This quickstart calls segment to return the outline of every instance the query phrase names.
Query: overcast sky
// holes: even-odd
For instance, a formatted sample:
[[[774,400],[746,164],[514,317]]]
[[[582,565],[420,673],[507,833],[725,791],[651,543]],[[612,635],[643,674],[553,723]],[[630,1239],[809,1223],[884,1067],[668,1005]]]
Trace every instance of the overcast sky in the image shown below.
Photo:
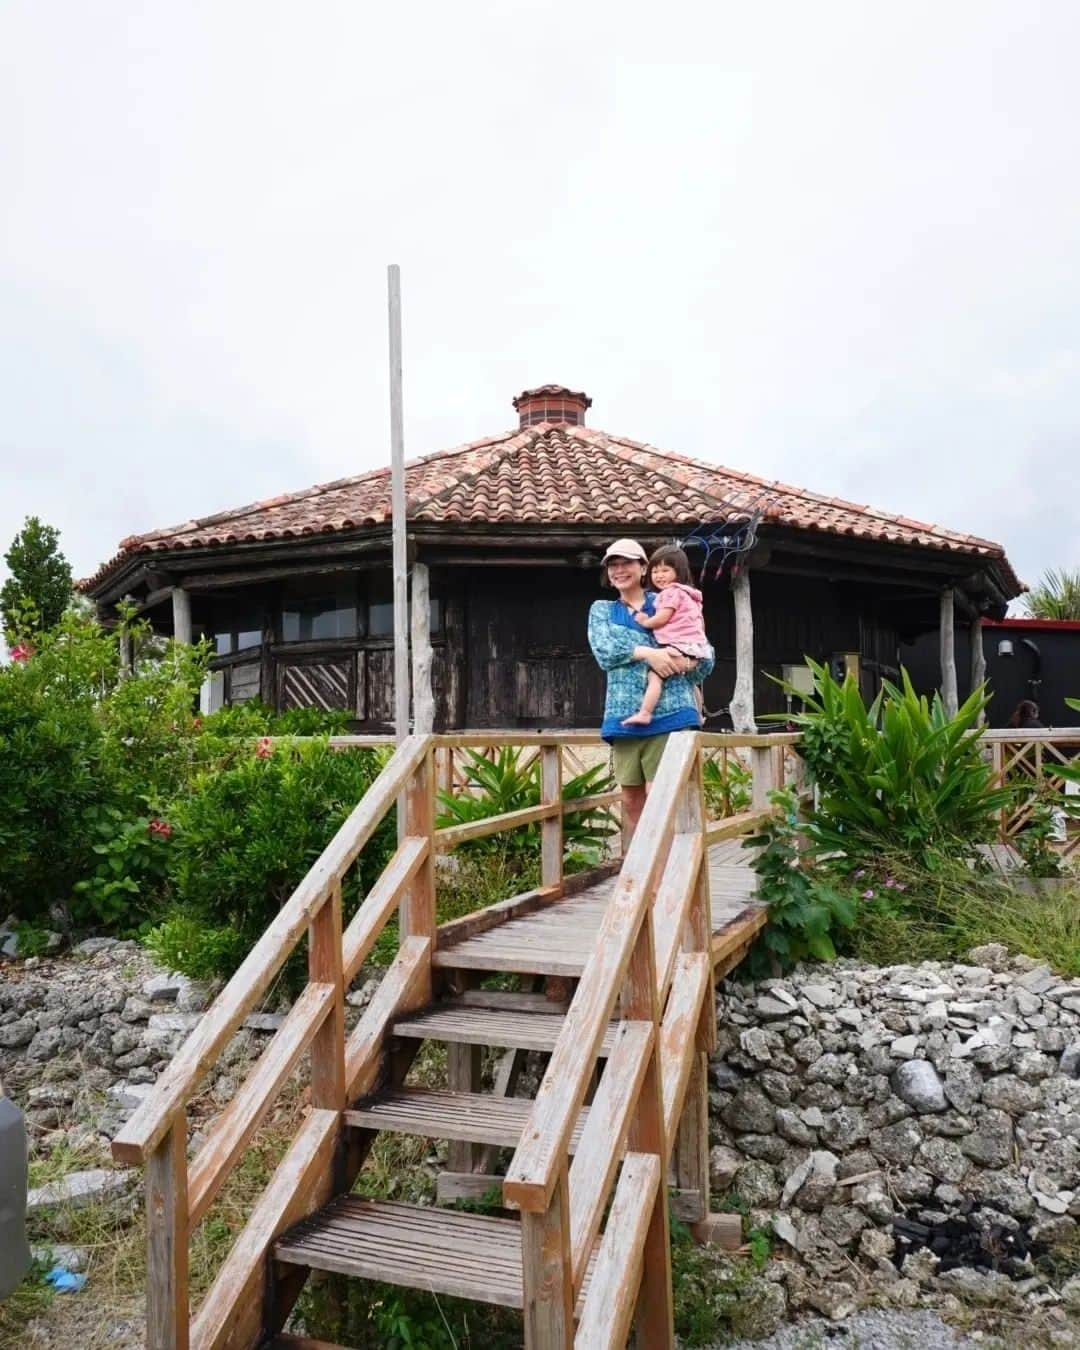
[[[999,540],[1028,581],[1049,566],[1080,566],[1080,5],[1071,0],[743,3],[332,3],[4,1],[0,17],[0,553],[29,512],[58,525],[77,574],[88,574],[125,536],[387,462],[385,266],[396,260],[404,272],[406,453],[423,454],[515,425],[510,398],[523,387],[554,380],[590,392],[592,426]]]

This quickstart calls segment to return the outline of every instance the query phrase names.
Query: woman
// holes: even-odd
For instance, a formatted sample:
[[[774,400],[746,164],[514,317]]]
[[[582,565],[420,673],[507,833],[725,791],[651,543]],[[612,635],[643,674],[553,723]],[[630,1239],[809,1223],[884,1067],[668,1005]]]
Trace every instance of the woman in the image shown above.
[[[657,645],[652,633],[642,629],[634,620],[635,612],[655,613],[655,594],[645,590],[648,561],[644,548],[632,539],[617,539],[603,556],[604,579],[618,594],[617,599],[594,601],[589,613],[588,640],[597,662],[608,675],[601,737],[613,746],[613,774],[621,790],[624,852],[638,822],[670,732],[702,725],[694,687],[706,678],[715,663],[711,653],[698,661],[695,669],[687,674],[677,674],[676,659]],[[652,719],[647,725],[624,725],[624,720],[639,708],[651,669],[665,682]]]

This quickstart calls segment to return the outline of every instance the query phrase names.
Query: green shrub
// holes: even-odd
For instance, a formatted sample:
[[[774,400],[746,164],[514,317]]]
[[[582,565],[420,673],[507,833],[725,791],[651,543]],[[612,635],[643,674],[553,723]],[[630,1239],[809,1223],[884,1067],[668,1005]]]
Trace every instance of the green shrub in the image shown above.
[[[977,843],[992,838],[996,813],[1012,798],[1012,790],[992,788],[992,767],[982,758],[978,718],[988,699],[982,690],[976,690],[950,719],[937,693],[931,702],[916,693],[905,670],[900,688],[887,682],[868,709],[864,704],[856,682],[850,673],[840,685],[825,667],[811,661],[816,690],[791,719],[803,733],[801,749],[819,791],[819,807],[807,832],[819,853],[844,853],[851,861],[899,850],[931,870],[951,856],[971,856]]]
[[[168,648],[163,658],[152,650],[145,623],[127,627],[139,655],[130,678],[121,680],[116,636],[85,616],[68,611],[54,629],[36,633],[19,647],[19,658],[0,670],[0,851],[6,863],[0,877],[0,905],[29,920],[45,919],[51,904],[69,901],[78,882],[96,873],[109,828],[123,835],[134,822],[158,811],[163,800],[183,782],[192,754],[192,706],[206,665],[204,648]]]
[[[304,742],[249,744],[226,768],[204,770],[173,804],[169,822],[172,830],[170,876],[175,903],[172,926],[162,925],[148,939],[151,949],[163,954],[167,945],[178,957],[176,968],[185,973],[228,975],[258,939],[386,763],[384,754],[373,750],[337,752],[322,738]],[[394,819],[391,811],[347,875],[344,898],[347,915],[379,874],[396,846]],[[203,937],[189,949],[193,935],[192,922],[202,926]]]
[[[752,974],[772,974],[774,970],[808,958],[831,961],[836,955],[834,937],[838,929],[852,927],[857,911],[850,895],[832,885],[828,878],[805,867],[796,841],[799,828],[793,791],[772,791],[768,798],[777,810],[759,833],[744,840],[744,847],[757,850],[751,864],[758,878],[757,897],[768,905],[769,922],[753,946],[747,968]]]

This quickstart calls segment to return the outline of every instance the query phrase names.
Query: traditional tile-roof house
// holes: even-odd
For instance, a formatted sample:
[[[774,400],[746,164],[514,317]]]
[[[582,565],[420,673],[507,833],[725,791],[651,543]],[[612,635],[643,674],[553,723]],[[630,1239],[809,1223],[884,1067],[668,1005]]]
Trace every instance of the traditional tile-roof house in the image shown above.
[[[430,568],[437,727],[589,725],[598,721],[602,685],[583,638],[586,609],[600,591],[598,556],[611,536],[632,534],[649,547],[706,526],[714,536],[757,518],[752,550],[743,557],[753,581],[757,711],[783,706],[770,675],[811,655],[857,663],[868,692],[897,664],[897,644],[937,625],[942,592],[951,592],[966,617],[999,616],[1021,586],[999,544],[668,452],[586,426],[587,395],[548,384],[517,396],[518,428],[413,461],[405,467],[410,561]],[[389,469],[380,469],[123,540],[119,552],[83,585],[106,615],[123,596],[131,596],[163,633],[178,623],[215,641],[216,697],[230,702],[257,695],[282,707],[311,702],[348,706],[362,727],[385,727],[393,710]],[[708,708],[723,709],[731,698],[735,674],[729,567],[716,579],[711,563],[705,585],[707,622],[720,657],[705,694]]]

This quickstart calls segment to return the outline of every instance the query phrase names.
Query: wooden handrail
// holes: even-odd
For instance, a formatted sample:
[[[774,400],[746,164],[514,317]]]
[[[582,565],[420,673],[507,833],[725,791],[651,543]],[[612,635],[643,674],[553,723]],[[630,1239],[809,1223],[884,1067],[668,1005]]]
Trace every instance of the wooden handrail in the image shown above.
[[[355,860],[430,748],[430,738],[412,735],[400,745],[375,782],[354,809],[155,1084],[152,1091],[113,1140],[112,1153],[117,1162],[142,1163],[167,1134],[173,1120],[192,1095],[199,1081],[267,988],[332,891]]]
[[[696,733],[678,732],[671,735],[588,960],[539,1089],[529,1121],[504,1181],[504,1197],[526,1211],[541,1212],[548,1207],[560,1170],[564,1167],[569,1137],[586,1092],[603,1035],[626,976],[641,924],[648,918],[648,897],[664,864],[663,842],[671,830],[681,791],[685,785],[698,750]]]

